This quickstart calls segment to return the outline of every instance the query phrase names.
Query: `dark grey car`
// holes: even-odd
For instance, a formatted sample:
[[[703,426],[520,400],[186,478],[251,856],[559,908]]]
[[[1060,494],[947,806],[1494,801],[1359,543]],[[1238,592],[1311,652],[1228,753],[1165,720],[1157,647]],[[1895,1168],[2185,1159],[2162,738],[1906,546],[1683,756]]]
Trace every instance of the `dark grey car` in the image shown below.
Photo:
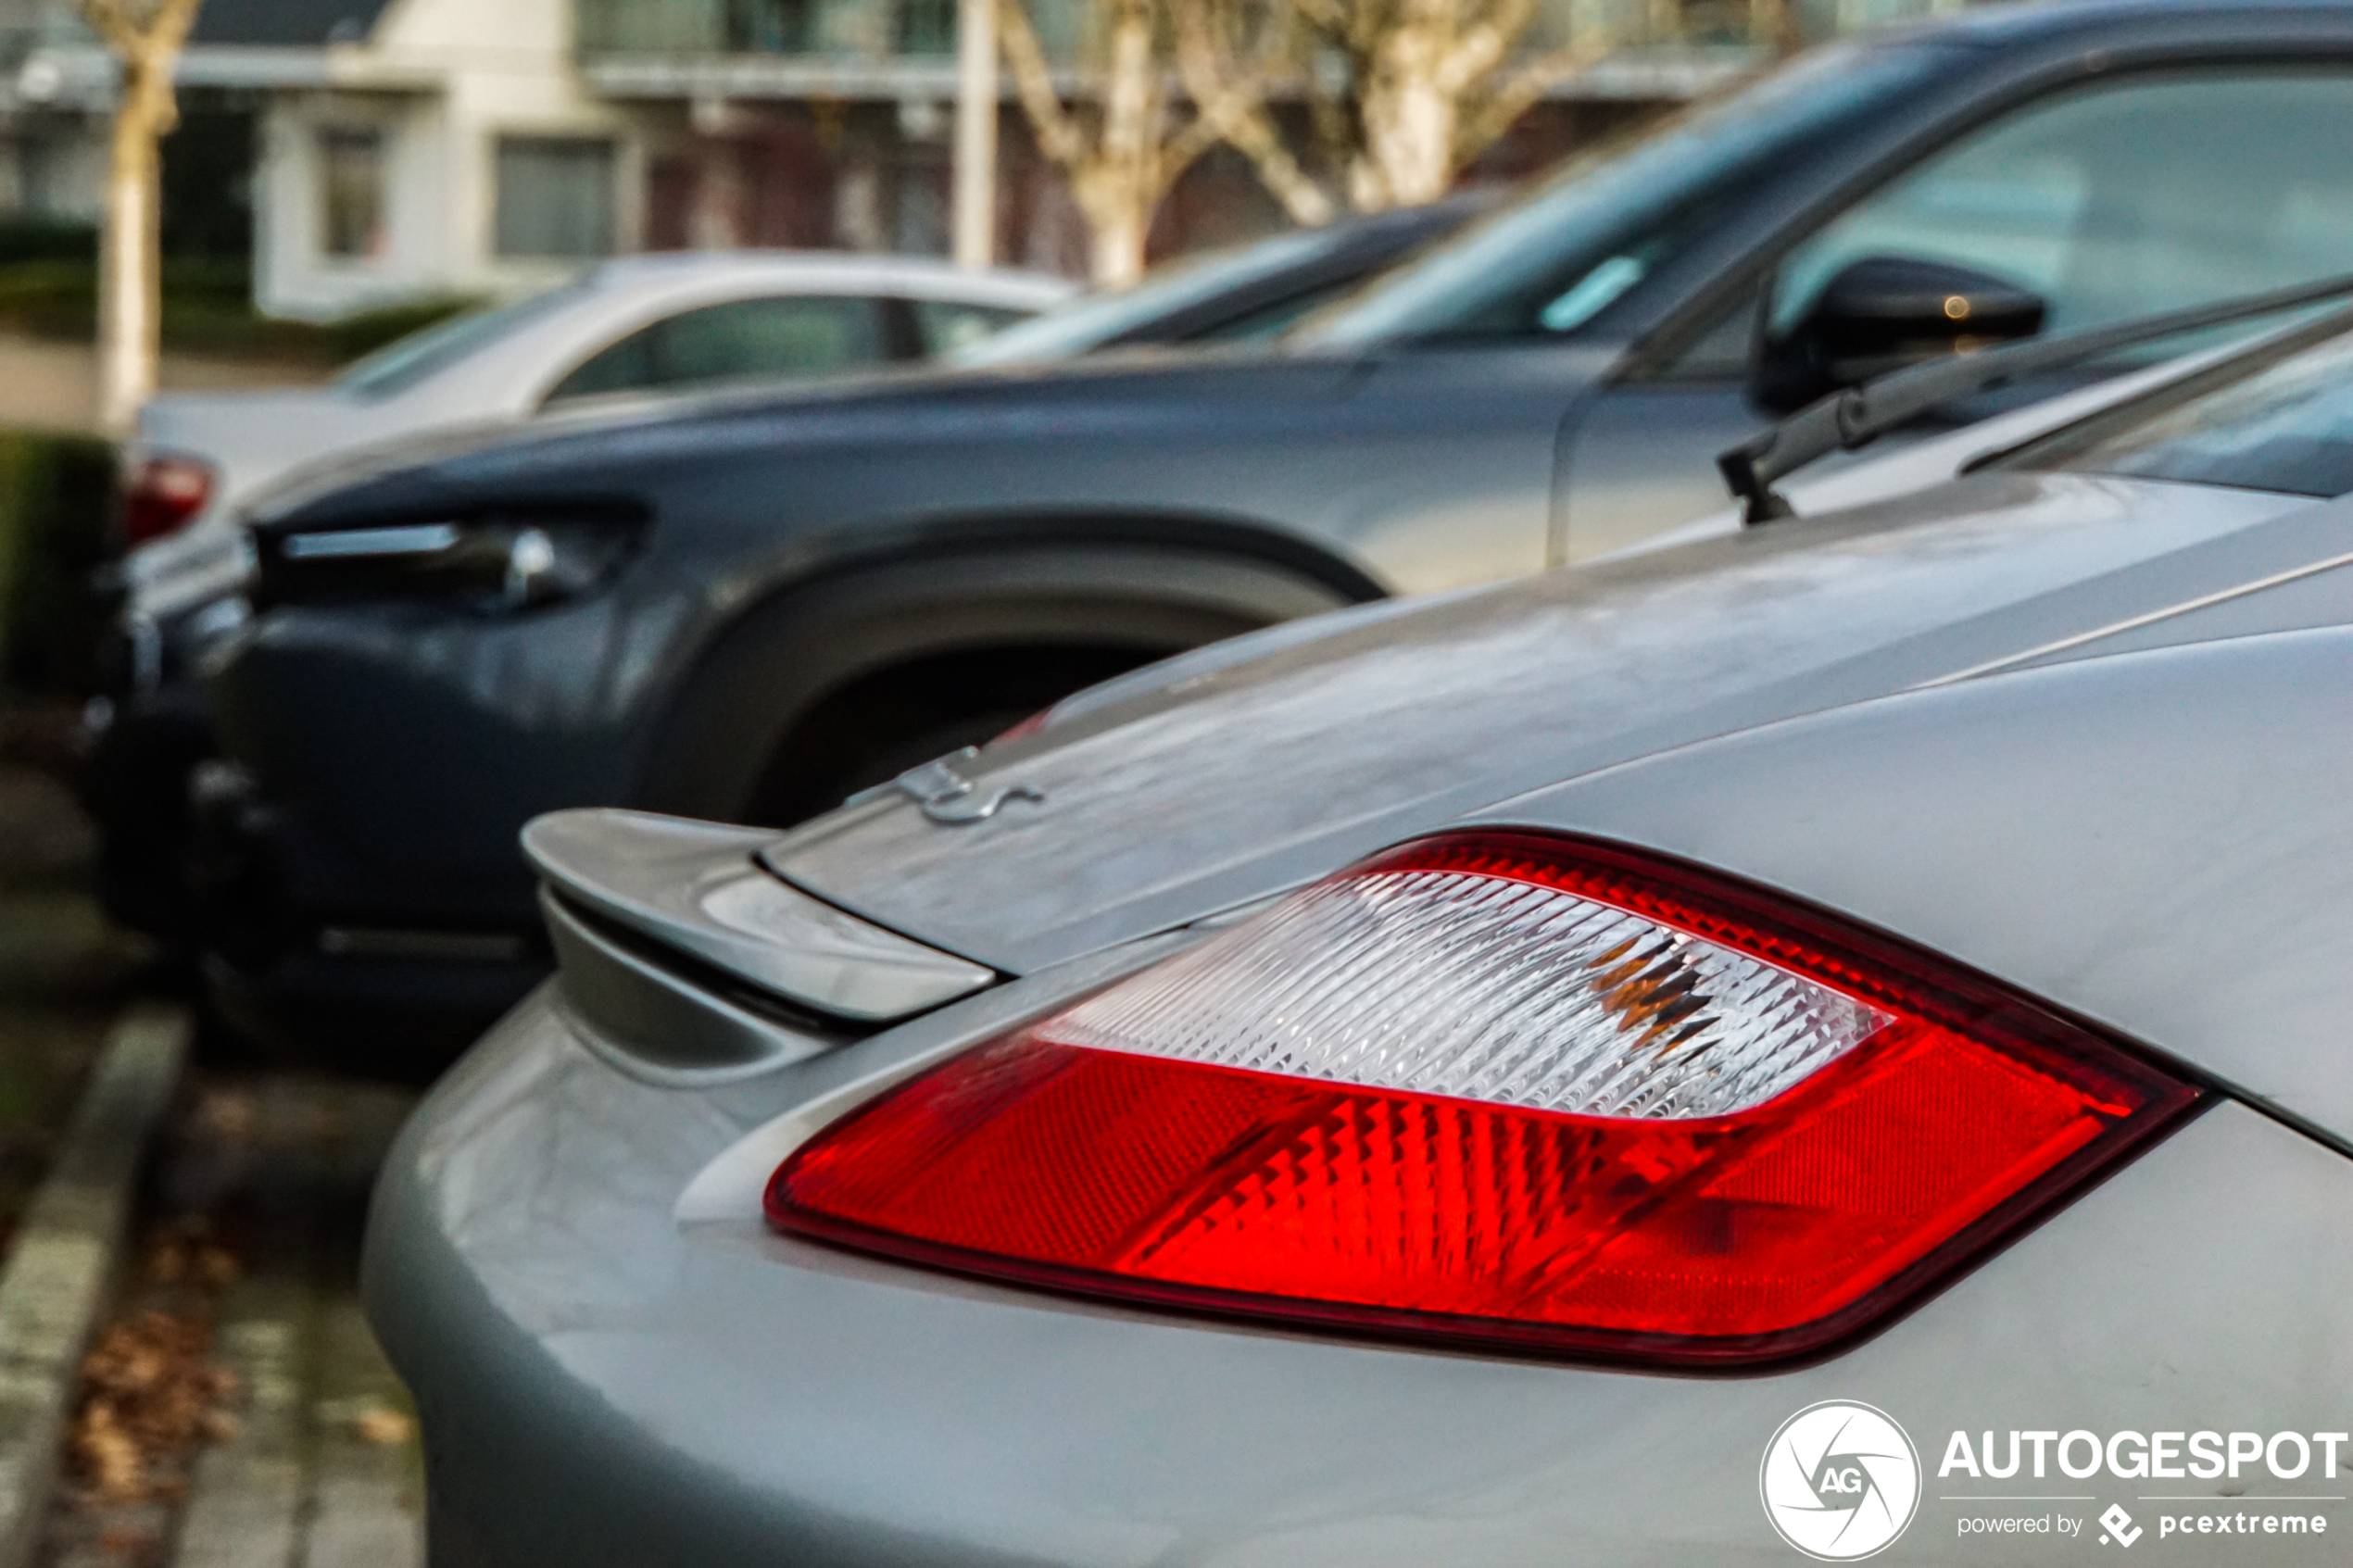
[[[189,551],[179,541],[146,550],[144,562],[127,564],[115,586],[123,598],[99,652],[101,700],[88,710],[81,793],[100,827],[99,892],[114,919],[179,947],[193,940],[184,873],[189,779],[215,751],[210,715],[196,672],[206,656],[245,615],[242,536],[228,550]],[[1279,234],[1236,249],[1189,257],[1157,270],[1133,288],[1089,295],[954,351],[953,364],[1027,364],[1146,345],[1263,341],[1492,204],[1498,192],[1476,191],[1436,204]]]
[[[1621,152],[1591,159],[1311,324],[1279,352],[1126,357],[1068,369],[902,378],[704,404],[635,422],[580,424],[418,461],[290,501],[258,521],[259,612],[212,681],[229,756],[207,797],[220,992],[258,1025],[301,1004],[371,997],[387,1032],[409,1027],[392,1007],[429,977],[481,1017],[542,969],[515,830],[538,810],[599,803],[784,823],[933,754],[984,737],[1076,685],[1220,636],[1377,596],[1452,588],[1605,554],[1714,505],[1713,456],[1777,410],[1889,364],[2054,327],[2070,330],[2346,270],[2353,260],[2353,6],[2132,3],[1986,11],[1815,56]]]

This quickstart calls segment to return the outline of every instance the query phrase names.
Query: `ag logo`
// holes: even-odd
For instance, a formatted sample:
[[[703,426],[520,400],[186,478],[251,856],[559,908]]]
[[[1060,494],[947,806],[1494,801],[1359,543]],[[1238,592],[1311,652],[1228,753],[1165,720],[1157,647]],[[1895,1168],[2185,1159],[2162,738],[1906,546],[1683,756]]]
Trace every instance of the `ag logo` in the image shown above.
[[[1898,1539],[1912,1520],[1919,1499],[1921,1465],[1910,1439],[1894,1420],[1871,1406],[1828,1400],[1802,1411],[1782,1424],[1768,1446],[1760,1473],[1760,1490],[1767,1515],[1780,1537],[1803,1554],[1820,1561],[1845,1562],[1869,1557]]]

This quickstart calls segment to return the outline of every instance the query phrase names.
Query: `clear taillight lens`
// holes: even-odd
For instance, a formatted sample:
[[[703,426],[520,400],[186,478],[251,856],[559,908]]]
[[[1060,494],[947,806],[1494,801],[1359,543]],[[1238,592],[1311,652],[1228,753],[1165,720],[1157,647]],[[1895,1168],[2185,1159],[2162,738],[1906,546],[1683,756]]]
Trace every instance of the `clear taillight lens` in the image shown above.
[[[922,1262],[1065,1290],[1340,1326],[1667,1361],[1730,1363],[1808,1352],[1880,1317],[2189,1110],[2198,1094],[2079,1025],[1907,947],[1721,878],[1611,847],[1488,833],[1414,845],[1290,897],[1265,914],[1039,1024],[962,1056],[852,1113],[796,1152],[772,1178],[767,1210],[785,1230]]]
[[[127,546],[135,546],[177,533],[201,514],[210,500],[217,476],[209,466],[195,458],[174,456],[155,456],[141,461],[130,475],[124,490],[121,509],[121,528]]]

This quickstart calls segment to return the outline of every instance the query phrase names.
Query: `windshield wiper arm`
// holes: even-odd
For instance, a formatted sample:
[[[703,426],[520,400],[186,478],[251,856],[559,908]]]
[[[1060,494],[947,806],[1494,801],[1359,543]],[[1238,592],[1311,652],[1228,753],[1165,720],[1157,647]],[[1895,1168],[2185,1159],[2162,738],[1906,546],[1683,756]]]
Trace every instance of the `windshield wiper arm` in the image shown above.
[[[1950,400],[1994,388],[2019,378],[2066,368],[2116,349],[2290,309],[2353,293],[2353,276],[2345,276],[2108,326],[1944,358],[1896,371],[1819,399],[1747,442],[1720,455],[1717,463],[1733,497],[1745,505],[1745,522],[1753,526],[1795,515],[1774,484],[1789,474],[1837,450],[1855,450]]]

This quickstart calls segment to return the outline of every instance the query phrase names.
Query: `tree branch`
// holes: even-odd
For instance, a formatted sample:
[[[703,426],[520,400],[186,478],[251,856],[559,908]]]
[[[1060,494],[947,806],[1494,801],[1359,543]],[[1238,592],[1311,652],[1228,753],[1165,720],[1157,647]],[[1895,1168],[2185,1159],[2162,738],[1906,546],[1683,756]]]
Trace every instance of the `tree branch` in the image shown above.
[[[166,0],[147,30],[150,44],[175,56],[183,49],[192,31],[203,0]]]
[[[1209,8],[1218,0],[1172,0],[1180,75],[1195,105],[1197,118],[1189,129],[1227,142],[1250,159],[1260,179],[1295,221],[1314,227],[1330,221],[1335,210],[1330,197],[1307,176],[1284,143],[1265,107],[1265,69],[1260,69],[1246,87],[1227,71],[1226,62],[1237,52],[1219,36]],[[1206,150],[1207,143],[1186,157],[1187,163]]]
[[[1051,71],[1026,15],[1023,0],[998,0],[1000,45],[1019,96],[1042,152],[1068,170],[1075,170],[1088,158],[1085,140],[1073,118],[1064,110],[1055,88]]]
[[[1197,116],[1161,146],[1152,191],[1155,198],[1168,190],[1189,166],[1222,139],[1219,128],[1205,116]]]
[[[116,54],[126,58],[140,47],[141,30],[117,0],[74,0],[74,9]]]
[[[1491,15],[1479,22],[1461,28],[1453,45],[1443,52],[1433,78],[1438,89],[1450,97],[1461,98],[1500,66],[1535,17],[1534,0],[1502,0]]]
[[[1142,0],[1114,0],[1099,116],[1098,150],[1100,157],[1128,169],[1143,188],[1155,194],[1163,187],[1157,166],[1162,151],[1164,95],[1162,90],[1160,63],[1155,57],[1153,19]]]
[[[1473,114],[1466,116],[1457,130],[1454,156],[1456,169],[1466,168],[1509,131],[1532,106],[1558,85],[1589,69],[1611,51],[1608,40],[1596,39],[1559,50],[1524,66],[1493,91]]]

